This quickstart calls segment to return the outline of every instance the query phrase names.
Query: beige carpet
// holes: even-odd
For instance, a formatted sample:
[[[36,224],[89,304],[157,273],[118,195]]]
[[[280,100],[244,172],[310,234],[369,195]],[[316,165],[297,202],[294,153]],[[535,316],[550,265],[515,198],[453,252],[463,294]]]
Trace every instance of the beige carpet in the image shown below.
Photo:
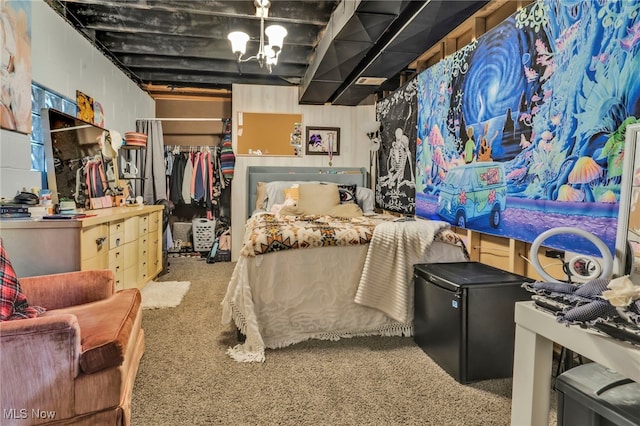
[[[234,265],[230,263],[207,264],[204,260],[188,258],[170,258],[170,272],[158,279],[168,281],[191,281],[191,288],[177,308],[144,311],[143,324],[146,335],[146,352],[142,360],[133,393],[132,422],[134,426],[151,425],[506,425],[510,423],[511,379],[489,380],[467,385],[460,385],[430,359],[409,337],[367,337],[328,341],[311,341],[276,350],[268,350],[266,363],[260,364],[237,363],[224,354],[227,348],[236,343],[235,329],[220,324],[221,313],[220,304]],[[550,389],[553,404],[555,397]],[[555,413],[551,424],[555,424]]]
[[[189,289],[190,287],[190,282],[186,281],[171,281],[165,282],[151,281],[144,286],[141,291],[143,309],[155,309],[173,307],[178,306]]]

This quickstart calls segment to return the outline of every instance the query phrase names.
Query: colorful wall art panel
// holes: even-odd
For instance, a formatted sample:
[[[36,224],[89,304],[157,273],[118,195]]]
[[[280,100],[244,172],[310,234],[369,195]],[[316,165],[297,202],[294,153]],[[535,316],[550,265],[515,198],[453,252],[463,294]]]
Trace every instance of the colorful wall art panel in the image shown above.
[[[31,61],[31,0],[1,0],[0,5],[0,94],[0,127],[6,129],[26,134],[31,133],[31,73],[32,68]]]
[[[417,82],[415,78],[376,105],[377,119],[381,124],[381,130],[380,134],[381,142],[380,148],[377,152],[376,183],[376,206],[383,209],[400,213],[413,215],[415,211],[415,157],[416,123],[417,105],[416,100]]]
[[[544,0],[533,3],[457,52],[418,75],[418,100],[416,166],[416,214],[421,217],[445,220],[474,230],[530,242],[547,229],[562,226],[576,227],[595,234],[614,252],[619,205],[626,127],[640,118],[640,3],[623,0],[593,1]],[[597,249],[584,247],[585,240],[578,236],[565,235],[550,238],[545,245],[586,254],[598,254]]]
[[[79,90],[76,90],[76,100],[78,108],[78,112],[77,117],[82,120],[93,124],[95,115],[94,110],[94,99],[88,95]]]

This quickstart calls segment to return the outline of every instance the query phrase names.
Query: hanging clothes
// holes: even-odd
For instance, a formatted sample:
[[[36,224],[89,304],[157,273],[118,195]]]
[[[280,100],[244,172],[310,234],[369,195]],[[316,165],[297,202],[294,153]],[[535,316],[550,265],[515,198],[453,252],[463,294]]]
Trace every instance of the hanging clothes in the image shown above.
[[[201,201],[205,198],[206,179],[208,167],[205,162],[205,157],[202,152],[196,152],[194,160],[194,171],[192,181],[192,198],[197,202]]]
[[[228,186],[229,178],[222,173],[221,158],[221,150],[220,146],[209,147],[181,146],[165,147],[165,153],[167,157],[166,164],[172,164],[171,170],[167,168],[166,172],[168,185],[169,201],[175,205],[186,204],[192,204],[205,208],[207,219],[213,219],[219,216],[220,210],[220,196],[223,188]],[[184,152],[187,148],[190,152]]]
[[[172,170],[173,172],[173,154],[170,150],[165,147],[165,165],[166,187],[167,190],[166,197],[167,200],[171,201],[170,189]]]
[[[193,159],[191,154],[186,154],[186,159],[183,177],[182,187],[182,196],[185,204],[192,204],[191,191],[191,184],[194,168],[193,163]]]
[[[231,129],[231,123],[229,119],[225,124],[224,136],[223,138],[220,159],[221,171],[225,182],[225,186],[229,184],[233,177],[235,165],[235,156],[232,148]]]
[[[174,154],[172,172],[170,182],[170,201],[176,205],[185,204],[182,194],[182,184],[184,176],[184,172],[187,160],[187,159],[183,153]]]
[[[91,198],[103,197],[108,186],[107,178],[104,171],[103,164],[101,159],[88,159],[84,167],[85,173],[85,183],[87,188],[88,196]]]

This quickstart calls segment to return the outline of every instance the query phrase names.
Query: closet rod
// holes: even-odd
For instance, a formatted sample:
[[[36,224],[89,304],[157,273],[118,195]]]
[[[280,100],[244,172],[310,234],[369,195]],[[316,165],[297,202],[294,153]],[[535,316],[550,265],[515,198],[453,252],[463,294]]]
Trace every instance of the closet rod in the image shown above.
[[[95,126],[88,124],[84,125],[80,125],[76,126],[50,130],[50,133],[53,133],[62,132],[75,130],[85,128],[95,127]]]
[[[224,120],[226,119],[220,118],[137,118],[137,120],[150,120],[171,121],[212,121],[219,122]]]

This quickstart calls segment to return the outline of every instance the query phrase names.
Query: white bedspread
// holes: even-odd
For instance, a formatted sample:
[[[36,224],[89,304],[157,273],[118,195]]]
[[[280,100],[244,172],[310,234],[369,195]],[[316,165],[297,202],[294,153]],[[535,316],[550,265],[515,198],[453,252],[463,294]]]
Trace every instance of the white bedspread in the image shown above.
[[[359,304],[354,301],[367,255],[369,245],[357,245],[289,250],[252,257],[240,257],[231,278],[222,306],[222,324],[233,324],[246,335],[245,342],[228,349],[228,354],[235,360],[245,362],[263,362],[265,358],[265,348],[280,348],[310,339],[322,339],[335,340],[347,337],[374,335],[385,336],[411,336],[413,332],[413,321],[396,321],[380,310]],[[462,248],[449,242],[436,241],[421,254],[420,263],[465,261],[465,253]],[[413,311],[412,291],[404,309]],[[405,267],[410,269],[413,264],[407,263]]]
[[[447,222],[439,221],[415,220],[414,221],[382,223],[375,228],[354,302],[362,305],[378,309],[394,320],[404,323],[409,323],[413,321],[413,306],[409,304],[413,299],[412,277],[414,264],[422,263],[435,236],[439,231],[451,227]]]

